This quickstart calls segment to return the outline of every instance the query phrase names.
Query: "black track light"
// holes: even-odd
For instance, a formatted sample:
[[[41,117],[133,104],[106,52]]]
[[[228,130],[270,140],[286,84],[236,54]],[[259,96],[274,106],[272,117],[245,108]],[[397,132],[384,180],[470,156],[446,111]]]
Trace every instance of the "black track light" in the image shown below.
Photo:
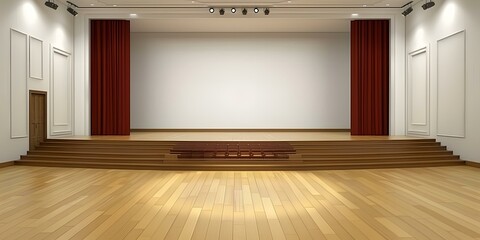
[[[47,0],[45,3],[45,5],[49,7],[50,8],[54,9],[55,11],[58,7],[58,6],[57,4],[52,1],[54,0]]]
[[[410,5],[410,7],[406,9],[406,10],[402,12],[402,15],[406,16],[410,14],[413,10],[413,9]]]
[[[236,8],[231,8],[231,13],[236,13]]]
[[[254,13],[259,13],[259,8],[254,8]]]
[[[75,16],[79,13],[72,8],[73,7],[69,7],[68,6],[67,11],[73,15],[74,16]]]
[[[213,8],[209,8],[209,12],[213,14],[215,11],[215,9]]]
[[[78,12],[73,8],[78,8],[78,6],[73,3],[69,1],[66,1],[67,5],[68,3],[67,11],[74,16],[78,15]]]
[[[435,6],[435,2],[434,2],[430,0],[427,2],[427,0],[426,1],[426,3],[422,5],[422,7],[425,11],[426,10],[434,6]]]
[[[264,11],[265,16],[266,15],[269,15],[270,13],[270,11],[267,7]]]
[[[244,15],[247,15],[248,12],[246,8],[245,7],[242,11],[243,16]]]
[[[225,14],[225,10],[223,8],[219,10],[220,15],[224,15]]]

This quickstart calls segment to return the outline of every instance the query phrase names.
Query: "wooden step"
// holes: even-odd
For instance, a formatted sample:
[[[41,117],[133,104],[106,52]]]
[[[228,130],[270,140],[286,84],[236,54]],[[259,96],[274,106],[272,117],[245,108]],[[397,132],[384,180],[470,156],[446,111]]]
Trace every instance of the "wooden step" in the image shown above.
[[[385,168],[399,168],[422,167],[447,166],[463,165],[466,164],[462,161],[450,160],[452,161],[435,161],[413,162],[395,162],[378,164],[376,163],[372,163],[354,164],[350,163],[328,164],[322,163],[304,164],[265,164],[259,163],[247,164],[241,163],[243,164],[203,164],[199,163],[193,164],[166,164],[127,163],[121,164],[117,163],[79,162],[68,162],[46,161],[35,161],[23,160],[15,163],[19,165],[39,166],[50,167],[68,167],[85,168],[130,169],[163,170],[197,170],[201,171],[232,170],[240,171],[265,170],[322,170],[345,169],[362,169]]]
[[[288,153],[289,158],[279,158],[275,159],[264,157],[251,158],[247,156],[239,158],[234,156],[226,158],[219,156],[212,158],[189,158],[183,159],[171,154],[171,150],[179,143],[184,147],[195,142],[158,141],[86,140],[71,140],[49,139],[34,150],[29,152],[15,163],[25,165],[67,167],[117,168],[126,169],[159,169],[182,170],[295,170],[338,169],[377,168],[402,167],[421,167],[463,165],[464,161],[433,139],[393,140],[363,140],[341,141],[295,141],[287,143],[295,150]],[[235,144],[231,142],[218,142],[222,144]],[[267,141],[259,145],[268,145]],[[191,151],[187,148],[180,150]]]
[[[360,157],[363,158],[367,157],[398,156],[412,156],[412,157],[416,156],[439,155],[451,155],[454,153],[451,151],[443,151],[439,150],[435,151],[408,151],[396,152],[395,150],[388,151],[382,152],[358,152],[354,153],[350,152],[330,153],[303,153],[300,155],[304,158],[345,158],[352,157],[356,158]]]

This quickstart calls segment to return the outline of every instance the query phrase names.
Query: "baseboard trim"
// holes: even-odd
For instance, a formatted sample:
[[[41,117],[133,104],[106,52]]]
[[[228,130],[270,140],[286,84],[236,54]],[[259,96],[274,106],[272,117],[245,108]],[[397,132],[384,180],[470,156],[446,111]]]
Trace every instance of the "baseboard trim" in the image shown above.
[[[11,166],[12,166],[16,163],[14,161],[10,161],[8,162],[0,163],[0,168],[8,167]]]
[[[132,129],[129,131],[134,132],[350,132],[350,129]]]
[[[468,166],[479,168],[480,168],[480,163],[471,161],[465,161],[465,164]]]

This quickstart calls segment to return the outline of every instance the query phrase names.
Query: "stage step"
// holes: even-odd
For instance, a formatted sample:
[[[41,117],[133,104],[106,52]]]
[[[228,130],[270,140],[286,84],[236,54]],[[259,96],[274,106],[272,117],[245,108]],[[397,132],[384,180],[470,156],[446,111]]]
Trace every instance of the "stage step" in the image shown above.
[[[295,150],[286,158],[250,158],[246,157],[238,158],[233,157],[225,158],[178,158],[177,155],[171,153],[175,146],[185,146],[185,142],[165,141],[135,141],[113,140],[63,140],[55,139],[44,142],[34,150],[30,151],[15,163],[21,165],[59,167],[117,168],[122,169],[157,169],[180,170],[304,170],[339,169],[383,168],[402,167],[427,167],[461,165],[466,163],[433,139],[389,140],[361,140],[339,141],[292,141],[287,143]],[[221,144],[231,144],[235,142],[221,142]]]

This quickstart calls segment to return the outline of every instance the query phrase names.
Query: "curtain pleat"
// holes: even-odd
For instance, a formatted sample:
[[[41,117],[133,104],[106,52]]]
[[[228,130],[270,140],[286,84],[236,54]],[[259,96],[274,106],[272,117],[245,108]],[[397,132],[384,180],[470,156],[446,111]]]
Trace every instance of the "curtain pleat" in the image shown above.
[[[91,87],[91,135],[130,135],[130,25],[129,21],[121,20],[91,20]]]
[[[389,135],[389,70],[390,66],[389,61],[389,47],[390,37],[389,20],[356,20],[351,22],[351,135]]]

